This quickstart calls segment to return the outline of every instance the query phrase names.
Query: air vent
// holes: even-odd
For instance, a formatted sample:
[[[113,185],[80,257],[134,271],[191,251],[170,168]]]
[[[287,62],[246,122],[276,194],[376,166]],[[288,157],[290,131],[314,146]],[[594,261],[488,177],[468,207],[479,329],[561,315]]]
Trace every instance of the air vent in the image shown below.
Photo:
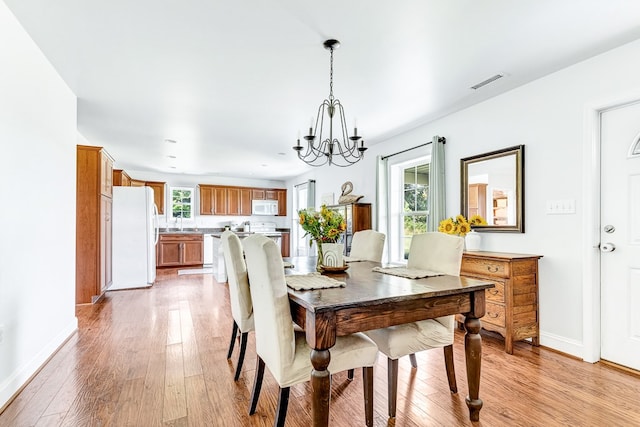
[[[499,79],[505,76],[503,75],[505,74],[497,74],[483,81],[472,86],[471,89],[477,90],[478,89]]]

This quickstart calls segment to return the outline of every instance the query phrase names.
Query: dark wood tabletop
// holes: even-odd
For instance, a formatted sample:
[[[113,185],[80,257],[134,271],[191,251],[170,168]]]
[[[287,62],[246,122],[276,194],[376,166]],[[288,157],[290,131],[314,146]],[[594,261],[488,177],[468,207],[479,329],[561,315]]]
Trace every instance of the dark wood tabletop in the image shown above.
[[[465,351],[469,389],[469,395],[466,399],[472,421],[478,421],[482,402],[478,397],[481,357],[480,319],[485,313],[485,290],[494,287],[493,282],[456,276],[438,276],[420,279],[410,279],[371,271],[380,263],[368,262],[352,262],[344,273],[327,275],[345,283],[345,287],[302,291],[288,290],[293,320],[305,330],[307,342],[312,349],[311,361],[314,368],[311,375],[312,389],[312,413],[314,426],[328,426],[330,383],[327,367],[330,360],[330,349],[335,343],[337,336],[459,313],[465,315]],[[285,270],[287,274],[301,274],[315,271],[315,257],[293,257],[284,259],[295,266]]]

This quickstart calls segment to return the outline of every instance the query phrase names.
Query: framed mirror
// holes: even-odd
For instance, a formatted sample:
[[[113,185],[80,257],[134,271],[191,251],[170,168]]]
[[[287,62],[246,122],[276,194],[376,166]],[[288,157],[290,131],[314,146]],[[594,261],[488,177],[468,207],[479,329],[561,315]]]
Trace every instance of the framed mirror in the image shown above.
[[[461,179],[461,213],[468,218],[474,215],[481,215],[487,222],[487,226],[473,226],[475,231],[495,232],[511,232],[524,233],[524,144],[461,159],[460,167]]]

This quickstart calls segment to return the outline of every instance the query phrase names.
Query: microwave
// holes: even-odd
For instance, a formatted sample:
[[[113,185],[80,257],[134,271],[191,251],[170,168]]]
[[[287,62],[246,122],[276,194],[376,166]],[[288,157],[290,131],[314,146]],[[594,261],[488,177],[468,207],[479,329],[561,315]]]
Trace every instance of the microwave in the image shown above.
[[[252,200],[252,215],[278,215],[278,200]]]

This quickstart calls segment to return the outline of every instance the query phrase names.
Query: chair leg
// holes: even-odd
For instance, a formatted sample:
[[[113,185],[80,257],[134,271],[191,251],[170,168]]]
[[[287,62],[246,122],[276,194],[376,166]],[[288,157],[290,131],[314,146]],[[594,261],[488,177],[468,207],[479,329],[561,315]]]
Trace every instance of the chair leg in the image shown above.
[[[243,332],[241,335],[241,340],[239,357],[235,374],[234,381],[238,380],[240,375],[246,350],[247,344],[248,332]]]
[[[348,380],[351,381],[354,379],[354,369],[349,369],[347,374],[348,376]]]
[[[418,368],[417,363],[416,357],[414,353],[413,353],[409,355],[412,367],[414,368]]]
[[[362,367],[363,377],[364,398],[365,404],[365,412],[366,426],[370,427],[373,426],[373,404],[374,394],[373,385],[374,381],[373,376],[373,367]]]
[[[256,368],[253,389],[251,395],[249,414],[252,415],[255,413],[261,389],[264,374],[265,364],[263,360],[257,355]]]
[[[394,359],[388,358],[388,411],[389,417],[394,418],[396,415],[397,385],[398,377],[398,359]]]
[[[457,391],[457,387],[455,373],[455,369],[453,357],[453,345],[448,345],[443,348],[444,350],[445,364],[447,376],[449,384],[450,391],[455,394]]]
[[[234,319],[232,334],[227,356],[227,359],[230,359],[234,348],[235,341],[238,331],[238,326]]]
[[[286,415],[288,406],[290,389],[289,386],[285,388],[280,388],[280,390],[278,402],[278,406],[274,423],[274,427],[283,427],[285,423]]]

